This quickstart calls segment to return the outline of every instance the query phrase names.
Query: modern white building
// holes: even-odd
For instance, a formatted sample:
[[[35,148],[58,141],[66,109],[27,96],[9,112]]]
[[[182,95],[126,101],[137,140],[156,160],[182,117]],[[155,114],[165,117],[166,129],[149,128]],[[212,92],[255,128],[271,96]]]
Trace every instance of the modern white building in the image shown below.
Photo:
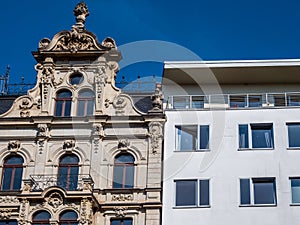
[[[165,62],[163,78],[163,92],[166,100],[165,111],[167,119],[165,126],[164,147],[163,198],[162,225],[194,225],[198,224],[215,225],[225,224],[236,225],[267,225],[300,224],[300,80],[300,60],[292,60],[225,61],[189,62]]]

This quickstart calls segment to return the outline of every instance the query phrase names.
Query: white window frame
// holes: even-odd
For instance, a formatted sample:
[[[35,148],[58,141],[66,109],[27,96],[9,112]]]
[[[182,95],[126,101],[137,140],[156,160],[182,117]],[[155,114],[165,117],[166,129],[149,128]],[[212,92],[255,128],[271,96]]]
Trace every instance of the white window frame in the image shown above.
[[[251,177],[253,178],[246,177],[242,177],[240,178],[239,179],[239,206],[243,207],[252,206],[277,206],[277,192],[276,177]],[[274,197],[275,203],[269,204],[264,204],[266,203],[260,204],[255,203],[254,186],[255,181],[252,180],[260,180],[258,179],[265,180],[270,180],[270,183],[272,180],[275,184],[275,195]],[[250,204],[242,204],[241,201],[241,191],[240,183],[242,179],[247,179],[249,180],[250,190]]]
[[[238,145],[238,150],[274,150],[275,148],[275,140],[274,135],[275,137],[274,130],[274,123],[270,122],[271,123],[258,123],[254,122],[256,123],[239,123],[237,127],[238,132],[237,130],[238,138],[237,137]],[[257,125],[257,126],[261,125],[263,126],[265,124],[270,124],[272,127],[272,147],[268,148],[255,148],[253,147],[252,134],[252,130],[251,125]],[[241,125],[247,125],[248,133],[248,147],[244,148],[240,147],[240,133],[239,126]]]
[[[173,203],[174,207],[172,208],[210,208],[211,206],[211,179],[209,178],[201,178],[196,179],[190,178],[192,179],[175,179],[173,183],[174,183],[174,195]],[[196,191],[195,195],[196,201],[195,200],[196,204],[194,205],[189,205],[177,206],[176,203],[176,192],[177,194],[176,186],[176,182],[178,181],[197,181],[196,186]],[[209,203],[208,205],[200,205],[200,181],[204,181],[204,180],[208,181],[209,187],[208,191]]]
[[[210,145],[211,139],[211,128],[210,124],[178,124],[174,126],[175,128],[175,151],[178,152],[193,152],[197,151],[202,152],[210,151],[210,149],[211,143]],[[197,138],[196,147],[195,149],[185,150],[180,150],[179,147],[179,140],[178,131],[177,133],[178,128],[176,127],[183,127],[186,126],[196,126],[197,128]],[[207,148],[205,148],[201,149],[200,146],[201,145],[200,140],[201,135],[200,132],[200,127],[203,126],[208,126],[208,131],[209,135],[208,140],[208,144]]]
[[[291,201],[290,205],[296,205],[300,206],[300,202],[298,203],[293,203],[293,199],[292,195],[293,197],[292,186],[292,180],[295,179],[300,179],[300,177],[289,177],[290,182],[290,186],[291,194],[290,195]]]
[[[300,125],[300,122],[286,122],[286,138],[287,142],[286,143],[287,149],[291,149],[291,150],[295,149],[296,150],[300,150],[300,146],[292,147],[290,147],[289,136],[289,131],[288,129],[289,125],[294,125],[292,124],[296,125]]]

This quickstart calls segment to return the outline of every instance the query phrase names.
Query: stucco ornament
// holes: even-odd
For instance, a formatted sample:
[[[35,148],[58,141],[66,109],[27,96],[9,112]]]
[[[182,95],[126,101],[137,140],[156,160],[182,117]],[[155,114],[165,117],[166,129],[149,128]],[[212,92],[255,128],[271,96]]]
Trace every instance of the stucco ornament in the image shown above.
[[[127,105],[125,98],[121,96],[117,96],[114,100],[113,102],[113,106],[116,110],[116,114],[124,114],[125,112],[124,107],[125,109],[126,103]]]
[[[69,149],[70,150],[74,148],[75,146],[75,140],[66,140],[65,142],[64,140],[63,147],[65,149]]]
[[[12,213],[12,209],[0,209],[0,218],[3,219],[10,219]]]
[[[112,201],[132,201],[133,199],[133,195],[131,194],[115,194],[113,195],[112,196]]]
[[[161,85],[156,85],[155,93],[151,96],[152,104],[153,107],[152,110],[162,110],[162,105],[163,97],[161,89]]]
[[[19,140],[11,140],[13,141],[9,141],[8,145],[8,149],[11,151],[18,151],[20,147],[20,143],[21,144]]]
[[[117,217],[125,217],[126,216],[128,207],[114,207],[115,215]]]
[[[59,206],[63,204],[63,200],[62,196],[57,192],[55,192],[51,194],[46,200],[48,204],[54,208],[58,208]]]
[[[155,154],[157,153],[161,145],[161,141],[163,136],[162,129],[162,124],[159,122],[151,122],[149,125],[149,137],[150,137],[152,153]]]

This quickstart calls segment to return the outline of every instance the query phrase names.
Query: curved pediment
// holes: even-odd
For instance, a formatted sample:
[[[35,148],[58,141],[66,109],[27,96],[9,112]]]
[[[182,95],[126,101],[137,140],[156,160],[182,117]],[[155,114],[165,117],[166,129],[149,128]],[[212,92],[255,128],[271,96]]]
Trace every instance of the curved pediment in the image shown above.
[[[97,40],[96,36],[91,32],[85,30],[81,31],[77,28],[74,25],[71,31],[62,31],[58,33],[54,36],[52,40],[46,38],[42,39],[39,43],[39,52],[68,52],[72,53],[82,51],[107,51],[117,47],[116,46],[115,41],[111,38],[107,38],[100,44]]]

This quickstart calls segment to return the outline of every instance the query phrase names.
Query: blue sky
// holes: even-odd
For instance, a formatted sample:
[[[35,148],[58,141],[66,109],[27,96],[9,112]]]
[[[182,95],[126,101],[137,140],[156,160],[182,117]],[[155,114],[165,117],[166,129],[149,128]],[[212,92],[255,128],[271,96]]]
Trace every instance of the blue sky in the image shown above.
[[[109,36],[114,38],[120,47],[137,41],[158,40],[160,45],[156,50],[148,46],[148,54],[154,54],[151,60],[159,62],[166,60],[194,60],[193,56],[188,55],[177,49],[166,54],[164,43],[172,43],[188,50],[205,60],[262,59],[300,58],[300,1],[294,0],[189,0],[182,1],[165,0],[86,0],[90,13],[86,23],[86,28],[95,33],[100,41]],[[73,14],[74,6],[80,1],[63,1],[57,0],[45,1],[31,0],[27,1],[11,0],[1,2],[2,9],[0,14],[1,28],[0,43],[1,47],[0,62],[0,74],[4,73],[7,65],[11,65],[11,83],[19,81],[21,76],[25,76],[25,82],[34,82],[36,75],[34,68],[35,61],[30,52],[36,50],[40,39],[46,37],[51,38],[58,32],[62,30],[69,30],[75,21]],[[136,64],[122,69],[119,74],[119,78],[123,75],[128,79],[137,75],[146,76],[154,74],[161,75],[162,70],[161,63],[147,64]],[[147,61],[143,54],[144,48],[138,47],[138,54],[142,61]],[[154,58],[159,55],[158,60]]]

